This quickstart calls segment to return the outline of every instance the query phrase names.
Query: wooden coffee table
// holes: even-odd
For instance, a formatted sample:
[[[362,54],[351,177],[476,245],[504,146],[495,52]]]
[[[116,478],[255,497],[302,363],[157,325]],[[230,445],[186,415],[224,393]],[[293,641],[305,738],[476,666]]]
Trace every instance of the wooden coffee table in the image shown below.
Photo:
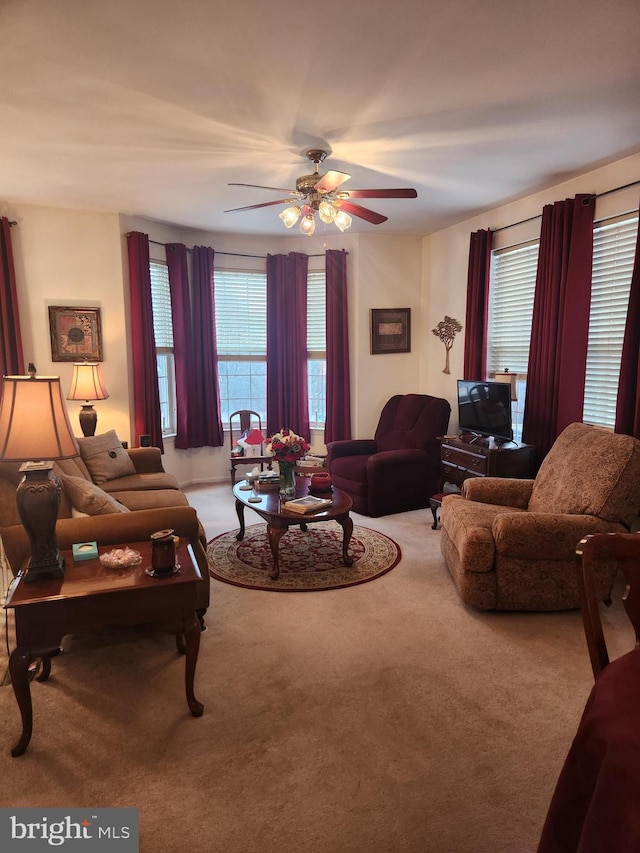
[[[273,567],[270,577],[274,580],[278,579],[280,570],[279,557],[279,542],[289,526],[299,525],[302,531],[306,531],[308,524],[324,521],[335,520],[343,529],[342,555],[344,563],[348,567],[353,565],[353,560],[347,553],[353,529],[353,522],[349,514],[353,504],[351,498],[344,492],[334,487],[330,493],[315,493],[320,497],[329,497],[332,501],[332,505],[316,512],[303,515],[285,510],[282,505],[287,499],[281,498],[277,490],[269,491],[259,491],[259,489],[243,490],[244,483],[237,483],[233,489],[240,529],[235,539],[242,541],[245,533],[244,512],[245,507],[252,509],[267,522],[269,544],[273,557]],[[296,498],[304,497],[310,494],[310,477],[296,477]],[[260,502],[251,502],[249,498],[260,498]]]

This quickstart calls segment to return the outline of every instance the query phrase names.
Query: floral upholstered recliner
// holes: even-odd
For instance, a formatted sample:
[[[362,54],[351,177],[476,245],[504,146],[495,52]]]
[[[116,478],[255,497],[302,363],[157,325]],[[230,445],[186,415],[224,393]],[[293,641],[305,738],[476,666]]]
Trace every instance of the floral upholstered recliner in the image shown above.
[[[480,609],[546,611],[580,608],[575,561],[575,548],[581,538],[590,533],[628,532],[640,512],[640,441],[590,425],[574,422],[563,431],[544,460],[535,480],[472,478],[464,482],[461,495],[449,495],[444,498],[441,511],[442,532],[441,547],[446,564],[463,601]],[[615,562],[601,562],[595,572],[597,600],[607,600],[615,575]]]

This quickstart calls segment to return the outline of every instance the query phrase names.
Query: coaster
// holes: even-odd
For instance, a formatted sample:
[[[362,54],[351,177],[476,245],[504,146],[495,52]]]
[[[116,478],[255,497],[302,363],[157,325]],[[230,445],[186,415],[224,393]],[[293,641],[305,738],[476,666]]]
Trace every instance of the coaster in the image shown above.
[[[251,503],[260,503],[263,499],[257,496],[253,496],[248,498],[248,502]]]
[[[181,568],[180,564],[176,564],[171,571],[158,571],[150,567],[146,568],[145,572],[147,575],[156,579],[168,578],[173,576],[180,572]]]
[[[243,485],[240,485],[238,488],[243,491],[252,490],[253,488],[253,486],[247,483]]]

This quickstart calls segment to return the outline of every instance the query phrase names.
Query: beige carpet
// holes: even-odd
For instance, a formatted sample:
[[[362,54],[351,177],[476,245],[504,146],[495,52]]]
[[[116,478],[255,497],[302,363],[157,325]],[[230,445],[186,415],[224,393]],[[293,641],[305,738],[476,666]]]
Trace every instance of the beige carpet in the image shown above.
[[[26,755],[13,760],[8,753],[21,728],[11,687],[0,688],[1,806],[136,806],[140,808],[141,850],[148,853],[523,853],[535,850],[548,802],[592,681],[579,614],[483,614],[462,606],[439,556],[439,532],[431,531],[428,509],[386,518],[355,520],[386,533],[401,545],[402,560],[394,570],[371,583],[313,594],[274,595],[212,581],[213,597],[196,676],[196,694],[206,707],[201,719],[189,715],[183,693],[183,660],[176,655],[172,637],[135,632],[67,642],[47,684],[33,684],[35,723],[33,740]],[[228,485],[189,492],[211,538],[233,527],[235,514]],[[619,603],[604,614],[614,654],[632,643]]]

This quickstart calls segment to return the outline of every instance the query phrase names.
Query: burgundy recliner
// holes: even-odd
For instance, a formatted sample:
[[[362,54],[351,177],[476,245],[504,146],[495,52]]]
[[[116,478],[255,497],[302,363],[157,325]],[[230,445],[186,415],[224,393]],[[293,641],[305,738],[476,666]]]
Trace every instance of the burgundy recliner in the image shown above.
[[[327,463],[333,484],[351,496],[354,509],[357,513],[374,517],[426,507],[431,496],[438,491],[440,472],[440,447],[437,438],[447,433],[451,408],[448,400],[427,395],[409,394],[394,396],[385,404],[373,439],[346,440],[329,442]]]

